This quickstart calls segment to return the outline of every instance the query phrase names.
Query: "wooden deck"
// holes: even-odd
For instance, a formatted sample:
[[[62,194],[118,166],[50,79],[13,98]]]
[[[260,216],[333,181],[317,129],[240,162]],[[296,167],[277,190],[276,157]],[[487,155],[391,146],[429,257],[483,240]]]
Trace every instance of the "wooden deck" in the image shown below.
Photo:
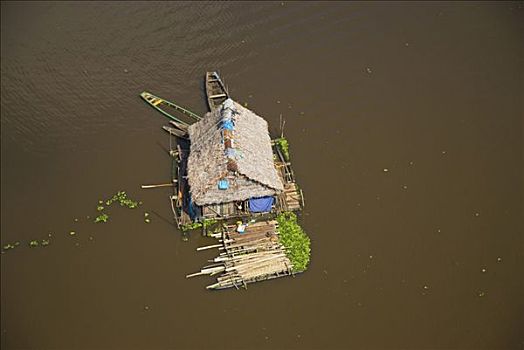
[[[185,276],[190,277],[200,275],[213,275],[221,273],[217,278],[217,282],[206,287],[208,289],[219,289],[243,286],[247,288],[247,284],[259,281],[292,275],[292,265],[285,253],[285,248],[279,243],[278,226],[275,220],[254,223],[248,226],[245,232],[241,234],[235,231],[236,226],[226,226],[223,232],[215,235],[219,240],[219,244],[198,248],[200,250],[218,248],[221,253],[213,260],[214,264],[205,267],[199,272]]]
[[[170,154],[173,158],[172,163],[172,182],[176,184],[173,188],[173,193],[170,197],[171,205],[175,221],[178,227],[192,222],[188,214],[187,208],[189,195],[189,187],[186,176],[187,174],[187,160],[189,155],[188,142],[178,138],[173,142],[176,142],[176,148],[174,147],[172,138],[170,134]]]
[[[291,167],[291,163],[285,160],[277,145],[273,145],[273,150],[275,157],[275,165],[282,182],[284,185],[284,191],[277,196],[277,212],[288,211],[295,211],[302,210],[305,204],[302,190],[296,185],[294,173]]]

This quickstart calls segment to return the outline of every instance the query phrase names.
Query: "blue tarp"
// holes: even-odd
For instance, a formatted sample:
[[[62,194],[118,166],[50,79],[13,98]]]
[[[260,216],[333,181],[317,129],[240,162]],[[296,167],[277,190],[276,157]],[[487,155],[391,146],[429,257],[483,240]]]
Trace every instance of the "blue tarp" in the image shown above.
[[[274,201],[274,197],[270,196],[265,196],[267,197],[253,198],[249,199],[249,210],[254,213],[261,212],[270,212]]]
[[[222,124],[222,128],[228,130],[234,130],[234,125],[232,120],[223,120]]]
[[[188,208],[188,213],[192,221],[200,217],[200,211],[198,206],[193,202],[191,198],[189,199]]]
[[[221,179],[223,180],[219,180],[218,184],[218,188],[221,190],[227,190],[229,187],[229,183],[227,179]]]

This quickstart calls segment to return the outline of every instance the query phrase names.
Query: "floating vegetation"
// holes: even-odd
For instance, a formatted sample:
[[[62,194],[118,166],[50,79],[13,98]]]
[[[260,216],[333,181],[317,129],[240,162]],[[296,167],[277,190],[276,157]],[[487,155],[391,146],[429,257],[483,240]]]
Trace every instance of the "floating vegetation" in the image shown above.
[[[197,229],[202,227],[202,223],[200,222],[195,222],[193,223],[189,223],[185,224],[180,227],[182,231],[187,231]]]
[[[288,161],[290,160],[289,149],[289,144],[287,139],[283,137],[279,138],[274,140],[274,141],[281,151],[286,161]]]
[[[125,191],[119,191],[109,199],[105,201],[105,205],[109,206],[115,202],[118,202],[121,206],[125,206],[131,209],[138,207],[139,203],[128,198],[127,199],[127,195]]]
[[[310,239],[298,224],[296,215],[291,212],[286,212],[278,215],[276,219],[279,225],[279,229],[280,243],[282,243],[286,249],[286,254],[292,263],[294,272],[300,272],[305,271],[310,260]]]
[[[134,209],[143,204],[140,202],[129,199],[125,191],[119,191],[107,200],[99,200],[96,209],[99,215],[94,218],[94,223],[107,222],[109,219],[109,215],[104,212],[111,204],[116,203],[120,204],[120,206],[129,208],[130,209]],[[25,243],[30,248],[49,246],[51,242],[50,238],[54,235],[51,233],[47,234],[48,239],[34,240],[30,240]],[[1,252],[2,254],[9,250],[13,249],[20,245],[19,241],[8,243],[2,246]],[[144,213],[145,222],[150,223],[149,213]],[[70,236],[74,236],[78,233],[72,230],[68,232]],[[81,222],[77,217],[72,220],[76,223]],[[89,236],[89,240],[93,240],[93,236]],[[77,242],[75,246],[80,246]],[[90,219],[89,215],[85,218]]]
[[[10,243],[9,243],[3,246],[3,251],[5,251],[13,249],[17,247],[20,243],[20,242],[16,241],[18,242]]]
[[[97,211],[101,213],[94,219],[94,223],[106,223],[109,219],[109,215],[103,211],[114,203],[118,203],[120,206],[129,208],[130,209],[134,209],[143,203],[128,198],[126,191],[119,191],[110,198],[106,200],[99,200],[98,202]],[[146,222],[146,223],[150,222],[149,218]]]
[[[104,213],[102,213],[102,214],[96,217],[94,221],[96,223],[102,222],[104,223],[108,221],[109,217],[110,216]]]
[[[203,222],[203,227],[206,229],[212,226],[218,222],[216,219],[205,219]]]

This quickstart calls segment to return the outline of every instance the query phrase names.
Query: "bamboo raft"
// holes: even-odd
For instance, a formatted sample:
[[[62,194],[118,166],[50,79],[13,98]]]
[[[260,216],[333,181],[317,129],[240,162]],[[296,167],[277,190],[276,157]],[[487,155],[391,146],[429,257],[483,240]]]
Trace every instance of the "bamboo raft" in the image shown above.
[[[215,109],[219,106],[227,99],[229,98],[229,94],[226,87],[219,76],[217,72],[206,72],[205,80],[205,84],[207,101],[209,108],[212,113]]]
[[[259,222],[249,225],[244,233],[240,234],[235,231],[236,226],[226,226],[222,232],[214,235],[215,238],[219,238],[220,243],[204,247],[197,248],[197,251],[218,248],[220,252],[218,256],[212,260],[213,264],[204,267],[200,271],[186,276],[186,278],[202,275],[211,275],[222,274],[217,277],[217,282],[206,287],[208,289],[221,289],[233,287],[237,288],[242,287],[247,288],[247,284],[264,280],[293,275],[292,264],[286,255],[284,246],[279,243],[278,226],[275,220]]]

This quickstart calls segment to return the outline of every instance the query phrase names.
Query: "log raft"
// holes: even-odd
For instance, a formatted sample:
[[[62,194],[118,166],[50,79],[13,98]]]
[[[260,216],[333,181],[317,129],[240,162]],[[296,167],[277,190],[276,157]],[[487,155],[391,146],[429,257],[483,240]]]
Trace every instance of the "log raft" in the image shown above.
[[[275,220],[254,223],[248,226],[244,233],[237,233],[235,225],[224,226],[219,241],[221,243],[196,249],[200,250],[217,248],[222,252],[213,260],[214,264],[203,268],[198,272],[186,276],[187,278],[200,275],[214,275],[221,273],[217,278],[217,282],[205,287],[209,289],[217,289],[247,287],[247,284],[259,281],[273,279],[278,277],[289,276],[293,274],[291,262],[286,255],[285,248],[279,241],[278,225]]]

